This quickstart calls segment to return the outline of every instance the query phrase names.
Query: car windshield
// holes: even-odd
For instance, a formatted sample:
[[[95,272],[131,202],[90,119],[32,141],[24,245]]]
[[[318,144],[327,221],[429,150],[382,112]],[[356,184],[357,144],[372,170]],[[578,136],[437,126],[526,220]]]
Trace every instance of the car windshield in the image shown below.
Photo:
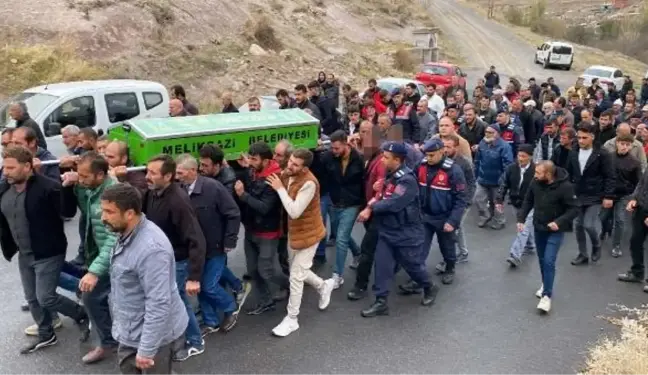
[[[400,85],[398,84],[393,82],[379,81],[378,84],[377,84],[380,89],[382,89],[386,90],[391,93],[394,89],[401,89],[399,88],[406,86],[403,84],[404,85]]]
[[[572,48],[568,46],[554,46],[553,49],[553,53],[563,55],[571,55],[572,53]]]
[[[36,117],[41,112],[50,104],[58,98],[57,96],[46,94],[24,92],[12,98],[6,103],[0,106],[0,128],[6,127],[14,122],[9,115],[9,104],[16,102],[24,102],[31,117]]]
[[[422,70],[423,74],[424,73],[435,75],[439,75],[444,76],[449,75],[449,69],[445,67],[441,66],[431,65],[433,66],[424,66]]]
[[[589,68],[585,70],[584,74],[587,75],[598,77],[606,78],[610,78],[612,76],[612,72],[607,70],[600,69],[594,68]]]

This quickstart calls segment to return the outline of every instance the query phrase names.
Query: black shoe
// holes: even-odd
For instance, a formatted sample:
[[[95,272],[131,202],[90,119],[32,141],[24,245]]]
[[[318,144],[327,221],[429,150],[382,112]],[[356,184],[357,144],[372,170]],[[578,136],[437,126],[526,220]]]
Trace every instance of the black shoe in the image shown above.
[[[355,287],[347,294],[347,298],[352,301],[356,301],[364,298],[368,296],[367,290],[362,288]]]
[[[21,306],[21,311],[25,312],[29,312],[30,310],[29,304],[26,302],[24,302]]]
[[[643,281],[643,275],[638,275],[630,271],[627,272],[622,274],[618,274],[618,279],[619,281],[628,282],[639,283]]]
[[[224,318],[220,326],[222,331],[226,333],[230,331],[236,326],[238,317],[238,314],[236,314],[230,313],[232,314],[228,314],[224,315]]]
[[[29,354],[37,351],[44,348],[57,344],[57,338],[55,334],[53,334],[48,338],[44,339],[40,339],[40,338],[29,345],[24,347],[20,351],[21,354]]]
[[[578,256],[571,261],[571,264],[575,266],[581,265],[585,265],[589,263],[589,258],[581,254],[578,255]]]
[[[601,247],[593,247],[592,252],[591,258],[592,262],[597,262],[600,260],[601,256]]]
[[[429,306],[433,304],[434,303],[439,290],[439,287],[436,285],[432,285],[429,287],[424,289],[423,293],[423,297],[420,303],[424,306]]]
[[[361,311],[361,316],[366,318],[371,317],[382,315],[389,315],[389,310],[387,304],[386,298],[377,298],[373,304],[367,309]]]
[[[85,342],[89,339],[90,333],[90,323],[89,318],[85,312],[84,311],[83,317],[74,323],[78,326],[78,327],[81,333],[79,340],[81,342]]]
[[[270,311],[274,311],[276,309],[276,305],[273,301],[272,303],[265,303],[259,304],[255,307],[247,312],[247,315],[260,315],[266,312]]]
[[[411,280],[404,284],[399,285],[399,294],[404,295],[410,295],[421,294],[423,290],[422,289],[419,285],[412,280]]]
[[[286,289],[280,289],[273,297],[273,301],[275,302],[279,302],[288,299],[289,295],[289,291]]]
[[[454,279],[454,275],[455,275],[454,271],[447,271],[441,276],[441,280],[444,285],[449,285],[453,283]]]
[[[242,279],[246,281],[252,281],[252,277],[248,274],[246,272],[244,275],[243,273]]]

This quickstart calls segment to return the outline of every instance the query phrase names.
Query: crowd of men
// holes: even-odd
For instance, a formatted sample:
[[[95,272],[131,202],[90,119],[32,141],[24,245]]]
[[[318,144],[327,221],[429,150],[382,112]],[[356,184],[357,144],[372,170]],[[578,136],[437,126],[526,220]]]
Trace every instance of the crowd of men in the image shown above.
[[[3,162],[0,186],[0,245],[7,261],[17,256],[26,305],[36,323],[24,332],[37,338],[20,351],[25,355],[56,344],[61,314],[73,319],[85,341],[93,330],[96,343],[81,360],[88,364],[103,360],[115,350],[122,373],[171,372],[171,363],[204,353],[207,335],[233,330],[253,288],[257,302],[243,310],[250,315],[261,315],[287,299],[286,316],[271,332],[282,338],[299,329],[299,313],[305,283],[311,285],[319,295],[318,309],[327,310],[334,292],[348,279],[354,283],[346,298],[356,301],[368,297],[370,274],[374,270],[373,302],[360,312],[364,318],[389,314],[388,298],[394,274],[403,269],[411,279],[397,288],[400,294],[421,296],[421,305],[432,306],[439,288],[425,266],[435,235],[443,259],[435,268],[443,285],[453,284],[457,264],[468,261],[469,253],[462,225],[474,201],[479,227],[500,230],[506,225],[504,210],[506,196],[516,210],[517,230],[505,262],[516,269],[526,254],[537,252],[542,278],[538,310],[550,312],[557,253],[567,231],[575,230],[579,250],[572,262],[576,267],[599,261],[608,236],[612,256],[621,256],[626,211],[632,211],[631,269],[618,280],[642,283],[644,276],[643,244],[648,228],[648,177],[644,174],[648,144],[648,80],[644,81],[640,97],[631,85],[618,92],[612,87],[584,87],[580,79],[562,95],[551,79],[539,86],[532,77],[524,87],[514,78],[502,89],[494,66],[477,84],[471,96],[455,80],[448,88],[430,84],[422,98],[413,84],[390,91],[379,88],[373,79],[362,94],[322,71],[317,81],[294,87],[294,98],[284,89],[276,93],[281,108],[301,108],[321,121],[322,138],[331,145],[313,150],[295,149],[285,140],[272,147],[264,142],[255,143],[237,160],[228,162],[218,145],[205,145],[197,155],[159,156],[148,161],[145,171],[129,171],[128,145],[99,136],[93,129],[70,125],[61,130],[68,153],[57,165],[41,164],[54,158],[23,103],[10,107],[18,127],[2,131]],[[197,115],[199,110],[188,101],[181,85],[171,89],[170,116]],[[80,211],[78,256],[68,263],[65,259],[68,244],[63,225]],[[236,276],[227,266],[228,253],[237,248],[241,223],[247,274]],[[324,280],[316,272],[326,261],[327,242],[335,247],[332,275]],[[356,222],[364,224],[366,234],[358,245],[350,235]],[[223,95],[224,112],[236,112],[230,93]],[[250,111],[262,110],[258,97],[247,100]],[[349,250],[355,275],[344,274]],[[57,292],[59,287],[77,295],[77,302]]]

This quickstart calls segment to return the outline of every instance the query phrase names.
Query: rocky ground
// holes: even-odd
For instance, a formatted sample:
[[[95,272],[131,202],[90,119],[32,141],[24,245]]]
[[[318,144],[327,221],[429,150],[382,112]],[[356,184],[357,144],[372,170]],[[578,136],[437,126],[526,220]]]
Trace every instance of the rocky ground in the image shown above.
[[[110,77],[150,79],[169,84],[182,83],[198,101],[210,106],[223,91],[233,90],[240,101],[252,94],[272,94],[279,88],[292,88],[294,84],[312,79],[321,70],[334,73],[343,81],[363,85],[368,77],[411,74],[393,69],[392,55],[397,50],[411,45],[411,31],[417,27],[430,26],[433,22],[423,3],[398,0],[335,1],[331,0],[240,0],[236,2],[220,0],[10,0],[10,4],[0,10],[0,34],[7,44],[0,52],[0,77],[1,97],[45,81]]]

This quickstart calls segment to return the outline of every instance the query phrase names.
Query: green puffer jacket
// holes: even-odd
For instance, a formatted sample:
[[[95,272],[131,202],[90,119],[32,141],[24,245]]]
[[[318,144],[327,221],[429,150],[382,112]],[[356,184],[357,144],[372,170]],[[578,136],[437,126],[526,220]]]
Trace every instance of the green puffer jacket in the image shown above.
[[[64,201],[63,208],[67,217],[73,217],[75,212],[77,203],[81,211],[81,220],[85,219],[85,230],[84,251],[85,261],[88,271],[98,276],[103,276],[108,274],[109,270],[111,253],[117,241],[117,235],[110,231],[101,220],[102,212],[100,203],[100,199],[103,192],[107,187],[117,183],[111,178],[106,178],[103,184],[94,189],[85,188],[77,184],[72,188],[64,188]],[[70,195],[72,192],[76,198],[76,202]],[[71,203],[75,203],[75,208],[71,207]],[[70,216],[71,209],[73,210]]]

